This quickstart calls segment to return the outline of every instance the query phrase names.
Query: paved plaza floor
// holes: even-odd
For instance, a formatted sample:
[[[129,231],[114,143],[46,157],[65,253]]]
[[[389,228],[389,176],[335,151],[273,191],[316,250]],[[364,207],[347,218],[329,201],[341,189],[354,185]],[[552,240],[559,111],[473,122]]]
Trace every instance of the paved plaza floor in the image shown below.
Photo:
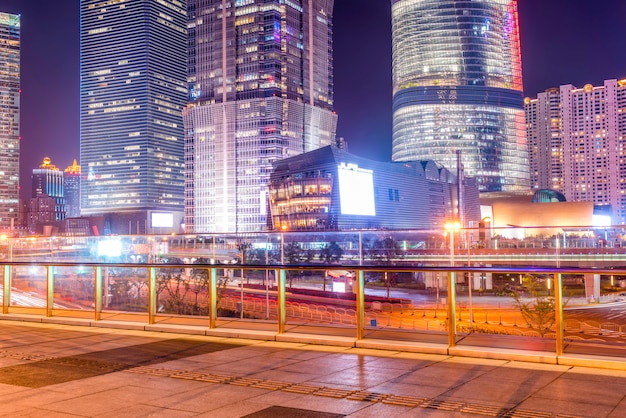
[[[23,417],[251,417],[255,418],[312,417],[626,417],[626,371],[412,353],[310,345],[116,329],[3,321],[0,326],[0,416]]]

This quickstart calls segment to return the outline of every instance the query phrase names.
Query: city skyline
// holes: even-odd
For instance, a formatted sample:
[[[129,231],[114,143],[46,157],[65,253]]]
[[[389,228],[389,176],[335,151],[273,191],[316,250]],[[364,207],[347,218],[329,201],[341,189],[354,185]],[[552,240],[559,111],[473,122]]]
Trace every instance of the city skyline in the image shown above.
[[[53,2],[42,0],[0,0],[0,11],[21,14],[22,21],[21,178],[22,196],[29,195],[30,174],[44,156],[49,156],[56,165],[63,168],[72,164],[79,154],[79,69],[78,65],[79,37],[79,0],[64,0]],[[619,24],[621,12],[626,12],[626,4],[618,0],[605,0],[600,7],[590,0],[554,0],[550,2],[539,0],[522,0],[519,6],[524,88],[525,96],[533,97],[548,88],[570,83],[578,87],[588,83],[601,86],[603,80],[626,77],[626,56],[616,53],[626,36],[626,28]],[[391,1],[371,2],[366,9],[360,0],[337,0],[335,6],[334,18],[335,84],[335,109],[338,114],[337,136],[347,139],[350,152],[366,158],[389,161],[391,152]],[[65,99],[64,104],[57,103],[60,97]],[[583,27],[579,22],[590,22]]]

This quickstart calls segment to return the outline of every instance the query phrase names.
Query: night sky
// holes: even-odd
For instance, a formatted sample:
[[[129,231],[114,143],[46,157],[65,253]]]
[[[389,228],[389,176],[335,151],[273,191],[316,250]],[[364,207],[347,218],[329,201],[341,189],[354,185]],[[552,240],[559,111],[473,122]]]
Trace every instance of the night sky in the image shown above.
[[[21,14],[22,54],[21,89],[21,173],[22,197],[29,197],[32,169],[39,165],[45,155],[51,157],[54,164],[63,169],[79,157],[79,0],[0,0],[0,11]],[[570,83],[578,87],[588,83],[600,86],[604,79],[626,78],[626,23],[626,0],[519,0],[519,11],[525,95],[532,97],[548,88]],[[350,152],[366,158],[384,161],[390,160],[391,150],[391,0],[335,0],[334,29],[335,109],[339,116],[337,134],[348,141]]]

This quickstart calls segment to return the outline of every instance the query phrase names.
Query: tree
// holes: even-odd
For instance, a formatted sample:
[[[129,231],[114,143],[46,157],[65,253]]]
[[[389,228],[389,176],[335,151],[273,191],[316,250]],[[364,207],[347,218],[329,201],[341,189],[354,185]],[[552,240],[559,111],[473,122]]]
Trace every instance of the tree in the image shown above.
[[[536,329],[542,337],[553,327],[556,320],[555,301],[553,297],[546,297],[538,296],[528,301],[524,301],[518,293],[514,292],[512,295],[515,304],[521,312],[522,316],[528,327]]]
[[[319,256],[320,261],[325,262],[323,263],[329,264],[340,261],[343,255],[343,250],[337,243],[333,241],[325,245],[321,250]]]
[[[306,256],[299,243],[289,243],[285,245],[283,250],[284,260],[286,264],[299,264],[304,260]]]
[[[519,309],[523,319],[529,327],[537,330],[542,337],[551,330],[556,321],[556,306],[554,297],[542,295],[544,287],[543,282],[543,278],[529,275],[524,278],[524,282],[532,297],[526,300],[523,299],[520,293],[514,291],[511,296],[514,300],[514,305]],[[563,301],[563,308],[568,302]]]
[[[365,255],[376,265],[394,265],[396,260],[404,258],[404,253],[396,240],[392,236],[388,236],[382,239],[377,239],[370,243],[369,240],[364,243]],[[387,296],[389,299],[391,285],[387,270],[384,273],[384,281],[387,288]]]
[[[168,297],[162,300],[158,299],[163,302],[163,307],[166,312],[181,314],[185,314],[185,308],[184,304],[185,298],[190,289],[189,276],[184,275],[181,271],[166,270],[168,271],[157,273],[157,297],[164,293]]]
[[[209,275],[207,269],[193,269],[190,273],[189,289],[195,296],[194,303],[192,307],[192,312],[198,314],[208,313],[208,307],[206,303],[201,303],[200,295],[208,295],[209,279]],[[203,301],[206,302],[206,297]]]
[[[367,256],[376,264],[393,264],[396,260],[404,258],[404,253],[397,241],[393,237],[389,236],[382,239],[377,239],[371,243],[371,245],[366,250]]]
[[[284,260],[286,264],[299,264],[306,259],[306,255],[299,243],[289,243],[284,246],[283,252]],[[296,272],[289,270],[285,273],[289,281],[289,288],[292,288],[293,280],[293,276],[296,274],[302,274],[302,271]]]

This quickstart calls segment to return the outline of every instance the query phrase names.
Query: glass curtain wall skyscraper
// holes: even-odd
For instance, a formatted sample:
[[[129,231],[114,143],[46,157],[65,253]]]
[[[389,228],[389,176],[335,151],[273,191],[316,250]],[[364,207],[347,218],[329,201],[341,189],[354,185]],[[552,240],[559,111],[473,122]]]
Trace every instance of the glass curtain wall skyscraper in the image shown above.
[[[81,184],[81,215],[104,215],[113,233],[177,232],[184,213],[184,151],[182,111],[186,103],[186,64],[187,20],[186,1],[179,0],[81,0],[81,92],[81,128],[80,161],[83,170]],[[165,220],[165,223],[156,223],[155,219]]]
[[[0,149],[0,209],[0,228],[7,229],[16,226],[19,202],[19,183],[20,95],[20,16],[0,12]]]
[[[337,118],[333,111],[332,0],[188,0],[189,9],[189,105],[184,112],[186,176],[185,201],[187,231],[199,233],[216,232],[257,232],[267,228],[268,183],[272,162],[332,144],[335,138]]]
[[[454,172],[457,168],[457,153],[460,153],[465,176],[477,178],[480,191],[510,191],[529,188],[528,157],[524,121],[521,59],[516,0],[459,1],[455,0],[392,0],[393,137],[392,156],[393,161],[435,160]]]

